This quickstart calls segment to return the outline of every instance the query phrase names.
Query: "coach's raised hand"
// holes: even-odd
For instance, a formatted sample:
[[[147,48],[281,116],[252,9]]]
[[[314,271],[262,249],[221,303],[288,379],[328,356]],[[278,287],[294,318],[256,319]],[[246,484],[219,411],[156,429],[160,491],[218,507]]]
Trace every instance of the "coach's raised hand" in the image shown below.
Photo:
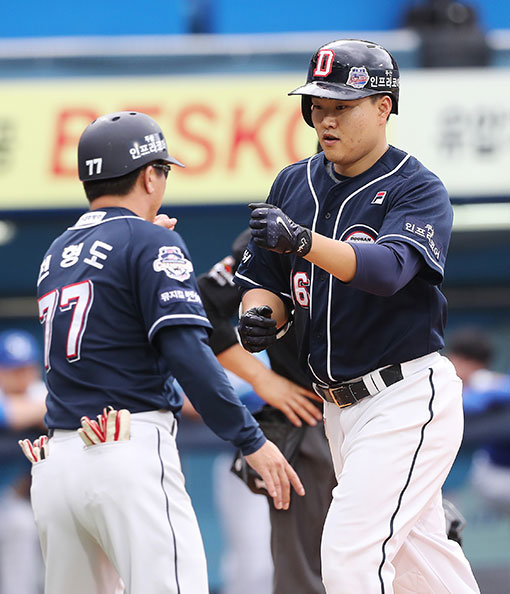
[[[255,471],[259,473],[265,484],[269,495],[273,498],[275,508],[287,510],[290,503],[290,487],[293,486],[297,494],[301,496],[305,494],[304,488],[297,474],[287,461],[276,445],[267,440],[262,447],[253,453],[245,456],[246,460]]]
[[[312,243],[312,234],[310,230],[297,224],[288,217],[281,209],[273,205],[264,203],[252,203],[248,205],[252,210],[249,226],[251,230],[253,239],[258,246],[273,251],[284,254],[295,253],[303,258],[310,250]]]

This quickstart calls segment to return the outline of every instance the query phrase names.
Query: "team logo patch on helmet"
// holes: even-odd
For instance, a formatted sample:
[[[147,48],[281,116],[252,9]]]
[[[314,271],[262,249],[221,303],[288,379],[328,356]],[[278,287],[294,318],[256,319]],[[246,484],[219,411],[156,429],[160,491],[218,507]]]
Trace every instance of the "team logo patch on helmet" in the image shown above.
[[[346,84],[353,87],[353,88],[360,89],[365,87],[369,80],[369,75],[365,67],[364,66],[360,67],[352,67],[349,72],[348,78]]]
[[[181,282],[189,279],[193,268],[192,263],[187,259],[185,257],[180,248],[176,246],[163,246],[159,248],[158,258],[153,263],[153,268],[155,272],[163,272],[170,278],[177,280]]]

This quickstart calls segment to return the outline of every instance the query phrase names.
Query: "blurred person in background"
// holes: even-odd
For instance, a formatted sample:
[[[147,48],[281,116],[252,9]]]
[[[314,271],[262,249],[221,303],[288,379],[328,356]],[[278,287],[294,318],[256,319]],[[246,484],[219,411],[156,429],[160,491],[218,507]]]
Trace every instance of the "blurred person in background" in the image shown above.
[[[323,594],[320,559],[320,544],[323,524],[331,501],[331,492],[336,483],[329,448],[322,421],[322,402],[312,391],[306,373],[299,368],[294,328],[290,328],[285,336],[267,350],[270,367],[257,357],[245,350],[240,344],[232,322],[239,308],[241,294],[233,282],[233,277],[241,261],[251,235],[248,228],[234,240],[230,254],[214,265],[209,272],[198,277],[198,285],[207,315],[213,327],[210,344],[223,367],[247,382],[254,397],[251,403],[245,402],[248,407],[266,405],[259,410],[251,408],[262,427],[277,432],[281,441],[276,441],[295,467],[306,489],[306,496],[302,498],[292,495],[289,509],[285,511],[269,509],[271,528],[271,550],[274,566],[273,593],[278,594],[292,594],[299,592],[310,594]],[[237,486],[227,479],[219,493],[220,509],[238,511],[235,500],[245,486],[239,481]],[[232,517],[226,521],[230,528],[234,543],[247,542],[243,538],[250,530],[243,517]],[[267,516],[262,515],[259,502],[249,515],[253,519],[258,513],[261,524],[265,522]],[[244,557],[238,554],[236,559],[250,562],[250,555],[259,556],[253,546]],[[244,472],[239,472],[252,488],[257,484],[253,477],[247,478],[248,470],[245,465]],[[237,567],[241,575],[248,570],[242,563]],[[242,458],[237,458],[234,465],[242,465]],[[238,593],[238,589],[226,592],[230,594]],[[246,495],[246,502],[254,500]],[[260,589],[261,594],[271,591]],[[255,491],[263,493],[263,487]],[[266,501],[260,497],[266,508]]]
[[[510,514],[510,433],[508,428],[510,421],[510,376],[492,371],[490,367],[493,356],[493,346],[487,333],[479,328],[463,328],[452,334],[448,347],[448,356],[456,368],[458,375],[463,382],[463,397],[465,417],[464,445],[473,445],[477,448],[473,455],[471,471],[471,481],[475,490],[489,506]]]
[[[36,528],[29,499],[30,477],[30,465],[17,446],[17,439],[31,430],[38,436],[44,424],[46,388],[41,378],[40,353],[37,343],[30,333],[20,330],[9,330],[0,333],[0,544],[0,594],[38,594],[42,578],[42,561]]]
[[[222,443],[212,465],[212,486],[214,505],[218,515],[222,538],[222,547],[220,560],[221,594],[268,594],[272,591],[273,575],[273,565],[270,547],[271,530],[268,505],[265,498],[254,494],[243,481],[231,472],[232,460],[236,450]],[[181,423],[180,433],[181,438],[187,430],[189,440],[199,448],[215,447],[217,440],[208,445],[199,442],[209,438],[195,431],[197,422],[201,423],[201,418],[183,392],[183,416],[192,423]],[[254,391],[250,384],[229,371],[225,370],[228,379],[240,400],[252,414],[260,410],[265,403]],[[259,353],[257,358],[268,367],[269,361],[266,353]]]

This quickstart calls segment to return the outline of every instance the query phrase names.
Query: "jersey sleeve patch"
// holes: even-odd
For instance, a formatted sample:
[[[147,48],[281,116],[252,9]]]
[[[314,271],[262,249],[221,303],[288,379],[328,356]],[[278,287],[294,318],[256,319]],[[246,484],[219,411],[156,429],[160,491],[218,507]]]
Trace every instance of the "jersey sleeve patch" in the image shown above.
[[[403,229],[405,232],[415,236],[421,240],[421,243],[427,243],[430,251],[438,262],[440,260],[441,252],[441,247],[438,243],[438,239],[434,237],[435,232],[433,224],[423,222],[415,218],[407,217],[404,222]]]
[[[181,302],[197,304],[203,305],[198,293],[194,290],[188,290],[168,288],[169,289],[163,289],[159,294],[159,301],[162,306],[168,305],[177,302]]]
[[[191,261],[187,259],[180,248],[176,246],[160,246],[157,258],[153,262],[153,268],[155,272],[164,272],[167,277],[182,282],[189,279],[193,271],[193,267]]]

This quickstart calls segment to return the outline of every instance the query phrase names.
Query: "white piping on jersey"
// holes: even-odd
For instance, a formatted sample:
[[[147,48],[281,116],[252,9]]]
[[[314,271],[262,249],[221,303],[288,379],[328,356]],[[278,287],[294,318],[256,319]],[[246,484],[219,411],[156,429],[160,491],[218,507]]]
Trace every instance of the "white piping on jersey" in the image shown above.
[[[234,276],[258,287],[263,287],[260,284],[236,272]]]
[[[315,155],[308,160],[307,165],[307,179],[310,190],[315,203],[315,212],[311,228],[312,232],[315,232],[316,224],[318,216],[319,210],[319,204],[317,196],[314,188],[312,183],[311,174],[311,162]],[[315,266],[311,262],[310,288],[309,303],[309,316],[311,320],[312,314],[312,302],[313,288],[314,272]]]
[[[207,317],[202,316],[194,314],[173,314],[169,315],[165,315],[160,318],[153,324],[149,330],[148,335],[149,341],[153,332],[157,325],[159,325],[161,321],[172,319],[195,319],[207,322],[208,324],[210,323]]]
[[[322,379],[318,377],[314,370],[313,369],[310,362],[310,353],[307,358],[307,363],[313,375],[317,380],[319,382],[322,384],[324,383]]]
[[[248,278],[236,272],[234,276],[258,287],[263,288],[265,288],[263,286]],[[293,299],[291,295],[283,292],[279,292],[279,294],[291,300]],[[270,290],[268,289],[264,289],[268,291]]]
[[[400,169],[410,157],[411,155],[407,154],[395,168],[389,172],[372,180],[352,193],[344,200],[339,209],[335,223],[332,239],[336,239],[336,236],[340,218],[346,204],[356,195],[368,187],[392,175]],[[328,296],[327,319],[327,372],[331,381],[335,381],[331,371],[331,307],[332,297],[333,275],[330,274]]]
[[[133,219],[146,220],[141,217],[133,215],[127,215],[123,216],[112,217],[101,221],[95,222],[85,225],[74,225],[66,230],[78,230],[88,228],[102,224],[112,221],[122,219]]]
[[[430,255],[426,247],[421,244],[417,241],[404,235],[398,234],[389,234],[379,238],[378,238],[376,243],[379,243],[382,239],[391,238],[401,238],[406,240],[406,242],[410,242],[414,244],[419,248],[424,251],[424,252],[427,257],[435,267],[439,269],[444,276],[444,270],[442,266]]]
[[[307,165],[307,179],[310,190],[315,203],[315,212],[312,224],[312,232],[316,231],[315,230],[319,211],[319,204],[317,196],[312,182],[311,175],[311,162],[315,155],[308,160]],[[311,263],[310,285],[309,298],[309,316],[311,320],[312,314],[312,303],[313,291],[314,275],[315,265]],[[315,373],[311,367],[308,356],[308,364],[314,376],[317,377]]]

